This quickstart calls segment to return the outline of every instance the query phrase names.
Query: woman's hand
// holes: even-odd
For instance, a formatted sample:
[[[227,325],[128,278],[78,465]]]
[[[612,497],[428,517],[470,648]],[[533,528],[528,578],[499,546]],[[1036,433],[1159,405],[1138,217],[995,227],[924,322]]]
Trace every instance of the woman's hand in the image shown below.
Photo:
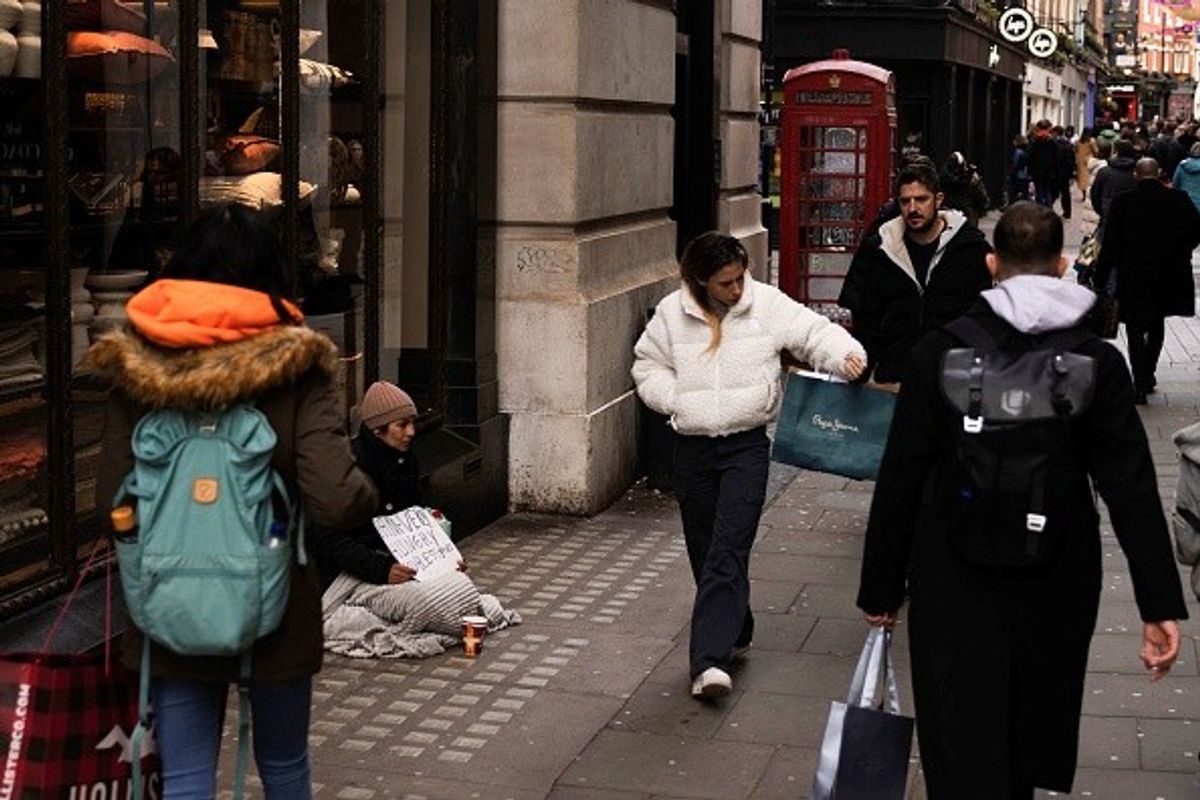
[[[864,372],[866,368],[866,363],[864,359],[858,355],[853,353],[847,355],[844,360],[843,367],[843,377],[852,381],[857,380]]]
[[[895,612],[875,615],[871,614],[864,614],[865,619],[869,625],[877,627],[882,627],[886,629],[891,629],[896,625],[897,616]]]
[[[415,576],[415,570],[407,565],[400,563],[396,563],[391,566],[388,576],[388,584],[397,584],[407,582],[413,580]]]
[[[1151,681],[1157,681],[1167,674],[1178,656],[1180,641],[1178,625],[1173,619],[1164,621],[1144,623],[1143,642],[1140,655],[1146,668],[1151,672]]]

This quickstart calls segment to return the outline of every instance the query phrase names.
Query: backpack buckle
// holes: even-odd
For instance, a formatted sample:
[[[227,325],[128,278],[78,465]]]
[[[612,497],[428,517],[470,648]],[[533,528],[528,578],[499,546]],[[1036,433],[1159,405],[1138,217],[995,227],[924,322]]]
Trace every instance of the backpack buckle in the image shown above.
[[[976,434],[981,432],[983,428],[983,419],[981,416],[977,417],[967,416],[963,416],[963,429],[965,433]]]
[[[1026,526],[1027,530],[1037,533],[1043,532],[1047,521],[1046,516],[1042,514],[1030,513],[1026,515]]]

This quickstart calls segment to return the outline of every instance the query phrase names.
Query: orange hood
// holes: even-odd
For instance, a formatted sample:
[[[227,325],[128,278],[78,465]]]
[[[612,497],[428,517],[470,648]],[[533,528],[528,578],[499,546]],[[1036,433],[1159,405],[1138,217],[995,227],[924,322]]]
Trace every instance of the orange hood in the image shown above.
[[[280,325],[281,321],[267,294],[257,291],[224,284],[191,280],[161,279],[149,285],[128,301],[126,311],[131,323],[144,337],[161,346],[172,348],[192,348],[239,341],[262,333]],[[298,321],[303,319],[299,309],[287,300],[282,303]]]

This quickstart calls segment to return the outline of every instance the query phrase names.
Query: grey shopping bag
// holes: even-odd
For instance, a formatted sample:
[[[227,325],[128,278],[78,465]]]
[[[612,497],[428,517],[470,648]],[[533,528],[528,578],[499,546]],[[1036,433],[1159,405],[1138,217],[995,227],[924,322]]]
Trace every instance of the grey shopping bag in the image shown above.
[[[877,477],[895,406],[895,396],[888,392],[865,386],[847,384],[815,373],[789,373],[771,455],[774,460],[816,471],[830,473],[856,479],[873,479]]]
[[[869,633],[854,674],[846,702],[833,701],[831,708],[812,789],[812,800],[902,800],[905,794],[914,720],[900,714],[899,700],[890,651],[890,632],[874,626]],[[884,687],[877,706],[874,693],[882,676]]]

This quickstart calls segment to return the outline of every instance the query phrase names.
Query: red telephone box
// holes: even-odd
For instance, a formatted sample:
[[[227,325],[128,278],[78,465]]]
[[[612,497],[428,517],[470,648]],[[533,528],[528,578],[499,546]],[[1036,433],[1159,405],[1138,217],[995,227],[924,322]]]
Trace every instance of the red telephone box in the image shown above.
[[[780,289],[830,318],[848,322],[848,313],[835,304],[861,234],[890,196],[896,131],[895,91],[892,73],[875,65],[850,59],[848,51],[840,49],[829,59],[792,69],[785,74],[782,119],[782,151]]]

